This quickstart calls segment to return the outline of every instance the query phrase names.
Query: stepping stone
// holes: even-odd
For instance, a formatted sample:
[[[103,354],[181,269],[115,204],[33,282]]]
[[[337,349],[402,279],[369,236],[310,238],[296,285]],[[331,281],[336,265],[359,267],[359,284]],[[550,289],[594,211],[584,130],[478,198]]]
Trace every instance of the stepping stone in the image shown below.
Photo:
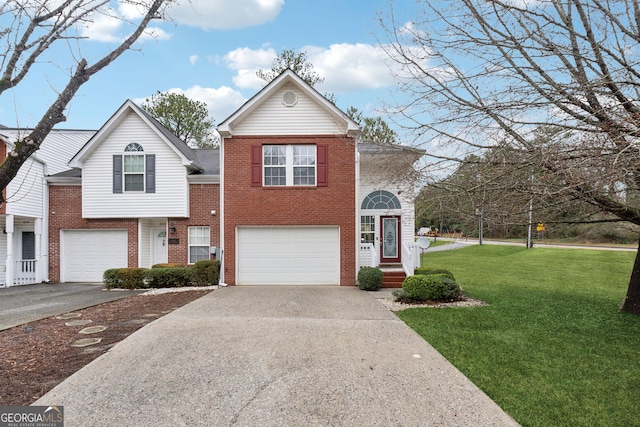
[[[89,319],[85,320],[73,320],[65,323],[66,326],[81,326],[86,325],[92,323],[92,320],[87,320]]]
[[[101,342],[102,338],[85,338],[77,340],[70,344],[71,347],[85,347],[97,344]]]
[[[65,313],[55,317],[57,318],[55,319],[59,319],[63,320],[77,318],[81,316],[81,313],[73,312],[68,312],[70,313]]]
[[[106,326],[96,325],[98,326],[93,326],[85,328],[79,331],[79,333],[84,334],[91,334],[101,332],[107,329],[107,327]]]

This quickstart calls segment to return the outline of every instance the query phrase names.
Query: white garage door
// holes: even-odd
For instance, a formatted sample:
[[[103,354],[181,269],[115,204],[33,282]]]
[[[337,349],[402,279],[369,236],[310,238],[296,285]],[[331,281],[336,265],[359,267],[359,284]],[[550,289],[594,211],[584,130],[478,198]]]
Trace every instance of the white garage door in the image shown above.
[[[101,282],[105,270],[113,268],[127,267],[128,263],[127,236],[127,230],[63,230],[61,238],[61,282]]]
[[[339,227],[239,227],[237,235],[237,284],[242,285],[338,285],[340,276],[339,259]]]

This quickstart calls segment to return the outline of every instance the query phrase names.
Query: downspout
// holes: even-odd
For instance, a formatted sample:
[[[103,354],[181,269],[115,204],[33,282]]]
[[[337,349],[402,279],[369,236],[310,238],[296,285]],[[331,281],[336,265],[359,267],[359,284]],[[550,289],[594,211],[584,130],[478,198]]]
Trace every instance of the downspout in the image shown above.
[[[355,246],[356,252],[356,269],[355,273],[357,278],[358,273],[360,269],[360,261],[359,257],[360,253],[360,235],[359,231],[360,227],[360,207],[359,203],[360,185],[360,154],[357,149],[357,141],[356,141],[355,164],[355,208],[355,231],[356,229],[355,238],[356,242]]]
[[[221,135],[220,144],[220,184],[219,196],[220,194],[219,207],[220,212],[219,221],[219,227],[220,253],[217,255],[220,262],[219,283],[220,286],[227,286],[225,279],[225,261],[224,257],[225,241],[224,239],[225,235],[225,208],[224,197],[225,191],[224,156],[225,137]]]

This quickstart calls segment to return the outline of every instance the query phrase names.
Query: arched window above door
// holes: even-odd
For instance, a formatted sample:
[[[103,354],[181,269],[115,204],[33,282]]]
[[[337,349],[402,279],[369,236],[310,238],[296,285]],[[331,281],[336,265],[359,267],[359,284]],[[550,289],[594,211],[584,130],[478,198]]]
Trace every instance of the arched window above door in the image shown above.
[[[384,190],[379,190],[372,192],[366,196],[361,205],[361,209],[366,210],[370,210],[379,209],[384,210],[397,209],[401,209],[401,205],[400,202],[396,196],[389,192]]]

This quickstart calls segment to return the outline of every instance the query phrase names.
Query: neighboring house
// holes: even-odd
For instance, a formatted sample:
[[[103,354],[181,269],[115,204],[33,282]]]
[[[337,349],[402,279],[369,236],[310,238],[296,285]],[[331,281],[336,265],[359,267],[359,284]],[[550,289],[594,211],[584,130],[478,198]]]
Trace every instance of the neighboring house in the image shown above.
[[[286,70],[217,127],[222,139],[221,244],[224,249],[222,280],[230,285],[354,285],[362,258],[369,265],[412,263],[404,269],[412,275],[416,252],[410,253],[413,242],[413,181],[393,182],[400,164],[403,176],[422,153],[397,147],[383,147],[356,143],[360,130],[355,122],[290,70]],[[403,256],[403,240],[408,251]],[[371,243],[361,249],[361,243]]]
[[[83,130],[52,130],[45,139],[37,153],[25,162],[16,176],[2,192],[6,202],[0,206],[0,264],[0,286],[8,286],[37,283],[49,280],[48,239],[48,193],[45,179],[47,175],[60,173],[68,168],[67,164],[70,158],[95,132]],[[0,128],[0,154],[3,157],[11,152],[14,142],[29,134],[30,129],[4,128]]]
[[[68,164],[73,169],[48,178],[50,207],[49,250],[51,280],[60,282],[101,281],[105,269],[120,267],[150,267],[155,264],[169,262],[185,264],[210,258],[211,246],[218,246],[219,226],[219,151],[214,149],[193,150],[131,101],[126,101],[118,110],[77,153]]]

